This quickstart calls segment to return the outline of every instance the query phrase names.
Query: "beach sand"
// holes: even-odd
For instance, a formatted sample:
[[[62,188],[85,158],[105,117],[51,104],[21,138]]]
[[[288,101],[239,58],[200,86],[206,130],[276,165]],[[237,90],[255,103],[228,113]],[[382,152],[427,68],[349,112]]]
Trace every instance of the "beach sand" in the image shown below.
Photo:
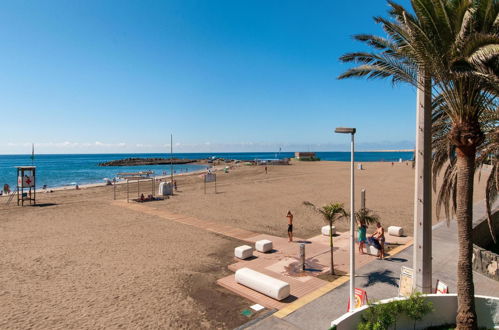
[[[229,274],[226,266],[233,262],[233,250],[241,241],[152,215],[126,209],[113,202],[113,187],[103,186],[77,190],[61,190],[48,194],[38,193],[38,207],[22,207],[5,204],[6,198],[0,199],[0,328],[66,329],[125,328],[232,328],[249,320],[240,313],[252,303],[217,286],[214,281]],[[319,206],[331,202],[342,202],[349,209],[350,170],[348,162],[294,162],[289,166],[270,166],[266,175],[263,167],[240,166],[227,173],[217,172],[217,194],[211,182],[204,195],[203,182],[199,175],[177,177],[179,191],[173,197],[164,201],[145,203],[148,208],[166,211],[257,232],[281,236],[286,236],[286,211],[294,212],[295,236],[306,238],[319,234],[323,222],[319,216],[303,205],[303,201],[309,201]],[[367,190],[367,206],[378,213],[384,226],[402,225],[408,235],[412,235],[414,170],[404,163],[364,163],[365,171],[356,170],[357,201],[360,206],[360,188]],[[483,177],[476,187],[475,200],[483,199]],[[126,198],[126,185],[116,185],[118,199]],[[348,220],[336,223],[340,232],[348,229]],[[141,189],[144,194],[150,193],[150,184],[144,184]],[[130,185],[136,197],[136,185]]]
[[[179,190],[178,196],[163,204],[158,203],[150,206],[160,209],[164,208],[178,213],[232,225],[248,230],[285,237],[287,225],[286,213],[289,209],[294,215],[294,230],[297,237],[307,238],[319,234],[323,218],[302,203],[307,200],[319,207],[332,202],[343,202],[345,209],[350,210],[350,164],[345,162],[295,162],[289,166],[269,166],[267,175],[263,166],[256,166],[238,168],[228,174],[222,173],[217,174],[217,194],[214,193],[214,184],[208,184],[205,195],[201,178],[193,177],[177,178]],[[364,170],[355,170],[355,188],[356,208],[360,207],[361,188],[366,190],[366,207],[372,209],[380,216],[380,220],[386,228],[391,225],[402,226],[409,237],[413,235],[414,170],[405,163],[395,163],[392,168],[392,163],[374,162],[363,164]],[[484,186],[485,176],[479,181],[477,175],[475,194],[475,201],[484,199]],[[339,231],[347,231],[349,227],[349,219],[342,219],[335,224]],[[433,207],[433,222],[437,223],[436,208]],[[435,206],[436,193],[433,202]],[[441,218],[445,216],[442,210]]]

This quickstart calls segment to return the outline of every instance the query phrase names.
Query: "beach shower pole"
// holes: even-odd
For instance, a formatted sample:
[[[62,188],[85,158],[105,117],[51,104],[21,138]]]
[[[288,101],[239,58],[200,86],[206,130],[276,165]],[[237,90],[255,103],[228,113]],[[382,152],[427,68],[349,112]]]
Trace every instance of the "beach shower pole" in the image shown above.
[[[363,189],[361,191],[361,205],[360,209],[363,210],[365,209],[365,205],[366,199],[365,201],[366,195],[366,191],[367,190]]]
[[[355,153],[354,144],[354,136],[356,132],[355,128],[339,127],[335,129],[335,133],[351,134],[351,183],[350,206],[350,288],[349,286],[350,296],[349,311],[355,310],[355,244],[354,237],[355,225],[354,190],[354,151]]]

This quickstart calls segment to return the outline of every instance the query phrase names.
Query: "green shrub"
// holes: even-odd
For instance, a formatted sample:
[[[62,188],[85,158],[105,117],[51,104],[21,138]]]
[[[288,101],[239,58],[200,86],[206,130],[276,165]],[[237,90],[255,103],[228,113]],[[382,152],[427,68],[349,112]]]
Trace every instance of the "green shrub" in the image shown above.
[[[396,330],[396,320],[402,313],[414,321],[414,327],[415,329],[416,322],[422,320],[424,316],[433,311],[433,307],[431,302],[427,302],[425,298],[419,293],[413,293],[408,299],[381,304],[379,303],[370,304],[361,317],[361,321],[356,328],[359,330],[379,330],[388,329],[392,324]]]
[[[424,298],[421,293],[418,292],[411,295],[409,299],[405,300],[405,305],[403,311],[408,317],[414,321],[414,328],[417,321],[419,321],[427,314],[433,311],[432,303],[428,302]]]

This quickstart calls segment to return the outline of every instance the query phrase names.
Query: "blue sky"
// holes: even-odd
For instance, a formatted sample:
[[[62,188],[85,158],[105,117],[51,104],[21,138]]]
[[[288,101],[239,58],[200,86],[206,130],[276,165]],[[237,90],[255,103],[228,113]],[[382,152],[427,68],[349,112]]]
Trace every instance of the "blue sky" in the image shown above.
[[[13,0],[0,2],[0,106],[2,138],[0,142],[0,153],[30,153],[32,141],[40,153],[115,152],[162,152],[169,147],[170,132],[174,134],[174,150],[178,152],[209,151],[273,151],[280,147],[287,151],[308,150],[343,150],[348,148],[348,137],[331,133],[335,126],[354,126],[358,128],[357,141],[360,149],[413,148],[415,125],[415,91],[406,86],[392,87],[390,81],[336,80],[337,76],[349,66],[337,60],[343,53],[365,49],[350,37],[357,33],[383,33],[371,18],[376,15],[386,15],[386,1],[289,1],[181,0],[147,1],[75,0],[25,1]],[[408,7],[408,0],[398,2]]]

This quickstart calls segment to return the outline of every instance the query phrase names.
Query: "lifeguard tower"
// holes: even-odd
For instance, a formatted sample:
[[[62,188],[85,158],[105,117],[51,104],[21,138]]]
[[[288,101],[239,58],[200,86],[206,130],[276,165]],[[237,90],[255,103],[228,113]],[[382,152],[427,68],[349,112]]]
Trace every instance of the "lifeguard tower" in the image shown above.
[[[36,205],[36,166],[17,166],[17,195],[17,204],[23,206],[25,201],[29,201],[30,205]]]

